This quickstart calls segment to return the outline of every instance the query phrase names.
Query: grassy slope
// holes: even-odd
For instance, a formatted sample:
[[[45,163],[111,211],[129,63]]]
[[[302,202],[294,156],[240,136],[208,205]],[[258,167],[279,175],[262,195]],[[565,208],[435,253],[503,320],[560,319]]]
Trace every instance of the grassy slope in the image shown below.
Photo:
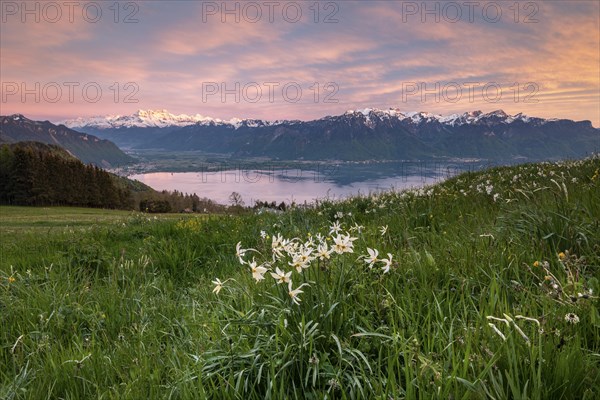
[[[598,307],[600,264],[600,163],[598,159],[572,163],[524,165],[459,176],[431,189],[356,199],[337,204],[325,203],[316,209],[237,217],[170,219],[83,210],[29,209],[0,208],[2,251],[0,279],[0,398],[251,398],[432,398],[597,398],[600,394],[600,318]],[[333,254],[328,262],[316,261],[301,275],[293,272],[294,289],[305,281],[300,306],[292,304],[285,288],[275,285],[271,277],[257,284],[234,255],[237,241],[260,252],[247,252],[245,259],[270,260],[270,241],[261,239],[260,231],[304,240],[320,232],[326,236],[339,211],[343,230],[350,230],[355,223],[365,227],[350,232],[356,237],[354,253]],[[383,273],[379,262],[370,270],[359,256],[369,247],[378,249],[382,258],[391,253],[395,261],[388,275]],[[218,296],[211,293],[215,276],[226,282]],[[569,312],[579,316],[577,325],[564,320]],[[291,270],[285,259],[272,266]],[[590,299],[577,296],[591,289]],[[507,338],[503,341],[490,322]],[[535,320],[517,319],[518,314]]]

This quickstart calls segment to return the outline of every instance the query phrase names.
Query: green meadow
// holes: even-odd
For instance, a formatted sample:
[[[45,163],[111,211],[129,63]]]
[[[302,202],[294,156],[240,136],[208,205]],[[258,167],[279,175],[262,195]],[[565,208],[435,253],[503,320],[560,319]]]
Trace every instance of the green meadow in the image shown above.
[[[519,165],[463,174],[431,187],[357,197],[340,202],[322,201],[310,208],[296,207],[282,213],[252,212],[234,216],[155,215],[95,209],[0,207],[0,399],[573,399],[600,399],[600,157],[583,160]]]

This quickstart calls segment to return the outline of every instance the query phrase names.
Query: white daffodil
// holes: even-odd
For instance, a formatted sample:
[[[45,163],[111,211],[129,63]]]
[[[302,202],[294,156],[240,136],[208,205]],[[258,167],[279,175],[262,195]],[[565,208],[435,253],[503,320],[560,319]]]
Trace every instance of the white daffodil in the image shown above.
[[[333,249],[336,253],[340,254],[347,253],[353,253],[353,241],[357,239],[349,236],[350,235],[339,235],[334,238],[334,244]]]
[[[292,258],[292,262],[287,263],[294,268],[295,268],[298,273],[302,273],[302,270],[310,267],[310,265],[304,257],[300,254],[293,254]]]
[[[332,251],[333,250],[329,250],[328,247],[327,243],[321,243],[317,248],[317,257],[321,260],[329,259]]]
[[[272,242],[271,246],[273,254],[273,256],[278,258],[282,257],[282,251],[284,250],[284,246],[283,244],[284,240],[282,236],[279,234],[272,236]]]
[[[257,266],[257,262],[253,259],[251,263],[250,261],[248,264],[252,273],[252,277],[258,282],[262,280],[264,280],[264,274],[268,271],[267,268],[266,268],[261,265],[262,266]]]
[[[375,262],[381,261],[378,259],[379,251],[375,249],[367,248],[369,255],[368,257],[365,257],[365,263],[367,263],[370,269],[371,268],[372,268]]]
[[[313,248],[307,247],[302,247],[297,254],[300,259],[305,263],[309,263],[315,258],[311,256],[311,255],[313,251]]]
[[[211,282],[215,285],[215,286],[212,292],[218,295],[220,291],[223,287],[224,282],[221,282],[219,278],[215,278],[215,280]]]
[[[297,288],[296,289],[292,289],[292,283],[291,279],[288,283],[288,293],[293,303],[299,305],[300,301],[301,301],[298,297],[299,294],[304,292],[300,290],[303,286],[309,285],[305,283],[301,285]]]
[[[248,249],[245,249],[241,248],[241,242],[238,242],[236,245],[236,258],[237,256],[241,264],[245,264],[246,263],[243,259],[247,250]]]
[[[364,228],[364,226],[360,225],[357,223],[355,223],[353,227],[350,228],[351,231],[355,231],[360,234]]]
[[[388,253],[387,254],[388,258],[386,259],[382,259],[379,261],[383,262],[384,266],[383,264],[382,269],[384,273],[388,273],[392,264],[393,260],[392,258],[393,258],[392,254]]]
[[[314,238],[311,235],[305,243],[304,242],[304,247],[307,248],[311,248],[315,246]]]
[[[340,232],[341,228],[339,221],[337,221],[333,223],[330,228],[329,235],[332,235],[333,233],[337,234]]]
[[[281,270],[277,267],[276,272],[272,272],[270,273],[273,278],[277,281],[277,284],[286,283],[290,282],[290,278],[292,273],[292,271],[287,272],[287,273]]]

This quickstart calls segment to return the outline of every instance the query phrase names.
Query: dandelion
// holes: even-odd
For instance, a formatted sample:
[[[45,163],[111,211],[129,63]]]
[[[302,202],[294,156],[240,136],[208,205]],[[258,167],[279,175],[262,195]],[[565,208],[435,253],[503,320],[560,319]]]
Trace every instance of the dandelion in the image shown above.
[[[257,266],[257,262],[253,259],[253,261],[249,263],[248,264],[251,270],[253,279],[255,279],[257,283],[258,282],[262,280],[264,280],[264,274],[268,271],[267,268],[266,268],[261,265],[262,266]]]
[[[372,268],[373,264],[379,261],[378,256],[379,252],[375,249],[367,248],[369,255],[368,257],[365,257],[365,263],[367,263],[369,268]]]
[[[388,226],[387,225],[380,227],[380,232],[383,237],[387,232],[388,228]]]
[[[566,257],[565,253],[564,252],[560,252],[558,255],[559,260],[561,260],[561,261],[565,259]]]
[[[272,272],[270,273],[273,278],[277,281],[277,284],[286,283],[290,282],[290,278],[292,273],[292,271],[287,272],[287,273],[281,270],[277,267],[276,272]]]
[[[580,322],[580,320],[578,316],[576,314],[572,313],[567,313],[564,318],[567,323],[576,324]]]
[[[218,295],[222,288],[224,283],[220,281],[220,279],[219,278],[215,278],[215,280],[211,282],[215,285],[213,292],[214,293]]]
[[[388,253],[387,254],[388,258],[386,259],[382,259],[379,261],[383,262],[384,265],[382,266],[383,274],[388,273],[392,264],[392,254]]]
[[[539,267],[540,264],[539,261],[535,261],[533,264],[533,267]]]
[[[13,283],[17,280],[12,276],[9,276],[11,277],[8,277],[8,281],[9,283]]]

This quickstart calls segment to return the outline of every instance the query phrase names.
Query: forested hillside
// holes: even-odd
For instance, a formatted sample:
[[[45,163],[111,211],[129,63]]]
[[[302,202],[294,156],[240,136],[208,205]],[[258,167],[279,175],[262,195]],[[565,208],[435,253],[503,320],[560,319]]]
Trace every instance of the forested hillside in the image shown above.
[[[58,146],[34,142],[21,142],[14,144],[4,144],[0,149],[0,203],[4,204],[45,206],[50,205],[63,205],[110,208],[121,208],[130,209],[134,206],[130,190],[117,182],[111,174],[95,166],[85,165]]]

